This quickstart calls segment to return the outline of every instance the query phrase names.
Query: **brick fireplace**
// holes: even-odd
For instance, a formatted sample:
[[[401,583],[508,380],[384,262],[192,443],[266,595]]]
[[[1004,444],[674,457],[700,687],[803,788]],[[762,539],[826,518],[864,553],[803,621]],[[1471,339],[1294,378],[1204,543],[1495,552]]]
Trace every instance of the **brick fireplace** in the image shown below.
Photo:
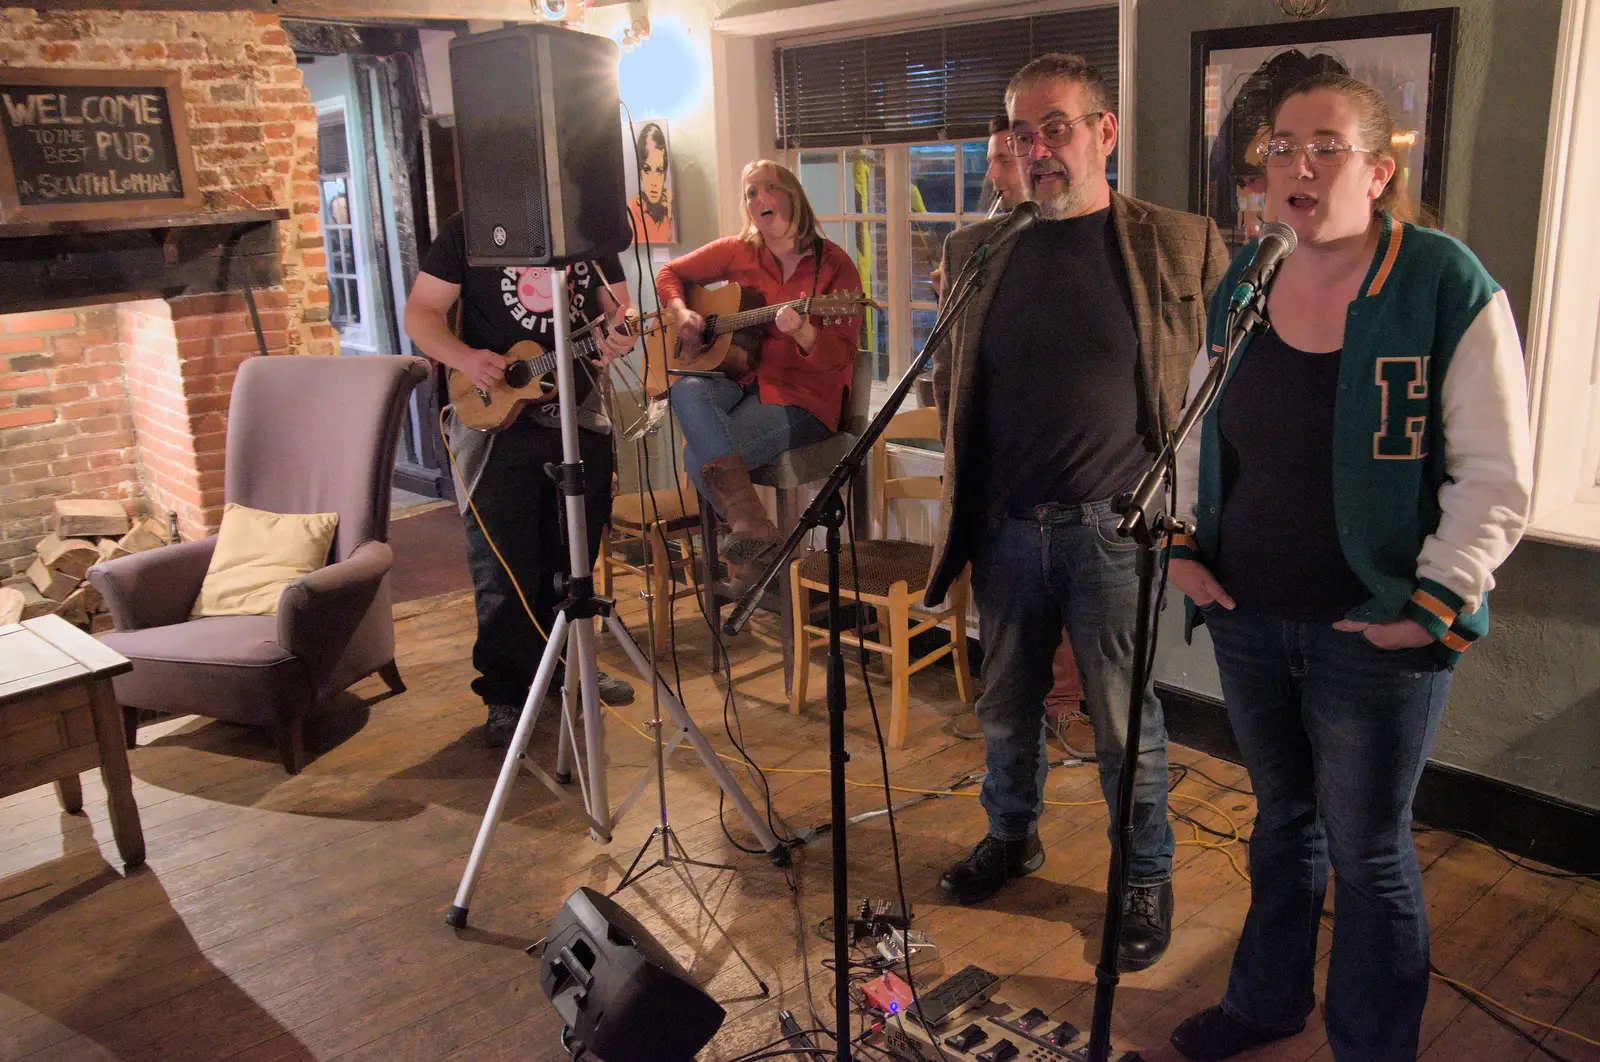
[[[184,538],[204,536],[220,521],[227,405],[239,362],[258,353],[258,342],[241,289],[248,269],[267,352],[336,355],[338,338],[328,322],[328,295],[318,209],[316,117],[276,15],[135,11],[49,12],[0,7],[0,66],[179,70],[202,205],[200,213],[136,223],[0,223],[0,578],[23,570],[60,497],[118,498],[135,515],[176,516]]]

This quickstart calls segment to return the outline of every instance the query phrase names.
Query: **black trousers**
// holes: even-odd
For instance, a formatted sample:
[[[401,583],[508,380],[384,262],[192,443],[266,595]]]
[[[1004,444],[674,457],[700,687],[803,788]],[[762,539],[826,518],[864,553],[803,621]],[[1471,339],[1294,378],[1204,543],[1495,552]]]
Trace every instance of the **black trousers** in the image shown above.
[[[560,432],[523,417],[497,436],[472,499],[483,524],[481,528],[470,507],[464,514],[469,567],[474,585],[478,630],[472,660],[478,675],[471,688],[487,704],[523,704],[546,646],[484,533],[485,529],[516,578],[543,630],[550,631],[559,602],[553,576],[568,571],[568,553],[565,547],[565,506],[555,482],[544,473],[545,463],[561,463]],[[580,429],[578,433],[587,486],[586,519],[590,565],[597,559],[600,540],[611,514],[613,458],[610,436]]]

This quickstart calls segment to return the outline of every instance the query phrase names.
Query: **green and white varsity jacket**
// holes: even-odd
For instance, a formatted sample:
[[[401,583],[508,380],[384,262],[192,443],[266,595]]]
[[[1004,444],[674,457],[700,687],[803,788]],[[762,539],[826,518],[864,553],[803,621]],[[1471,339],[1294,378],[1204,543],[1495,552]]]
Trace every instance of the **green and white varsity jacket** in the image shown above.
[[[1409,617],[1431,632],[1444,658],[1451,663],[1490,627],[1486,595],[1494,584],[1493,574],[1521,538],[1531,505],[1532,463],[1523,354],[1507,296],[1466,246],[1444,233],[1396,222],[1386,214],[1373,264],[1347,314],[1335,411],[1333,488],[1338,532],[1345,559],[1373,596],[1347,618],[1377,624]],[[1197,535],[1174,537],[1169,555],[1215,565],[1223,500],[1217,407],[1213,407],[1179,453],[1177,515],[1196,524]],[[1228,300],[1256,247],[1251,243],[1237,256],[1210,307],[1207,339],[1190,375],[1191,402],[1226,342]],[[1229,378],[1251,351],[1247,340],[1229,366]],[[1204,619],[1188,601],[1189,630]],[[1293,533],[1292,514],[1286,514],[1284,533]]]

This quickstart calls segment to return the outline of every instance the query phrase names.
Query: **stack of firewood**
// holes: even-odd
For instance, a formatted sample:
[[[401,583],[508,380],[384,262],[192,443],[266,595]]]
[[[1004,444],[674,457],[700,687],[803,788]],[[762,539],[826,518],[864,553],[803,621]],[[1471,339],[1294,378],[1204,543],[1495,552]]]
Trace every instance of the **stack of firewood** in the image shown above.
[[[34,559],[24,574],[7,579],[0,588],[0,625],[54,613],[86,630],[96,632],[112,629],[112,621],[102,599],[86,578],[88,569],[96,563],[169,544],[168,528],[152,517],[131,521],[122,504],[114,500],[66,499],[55,502],[55,531],[37,543]]]

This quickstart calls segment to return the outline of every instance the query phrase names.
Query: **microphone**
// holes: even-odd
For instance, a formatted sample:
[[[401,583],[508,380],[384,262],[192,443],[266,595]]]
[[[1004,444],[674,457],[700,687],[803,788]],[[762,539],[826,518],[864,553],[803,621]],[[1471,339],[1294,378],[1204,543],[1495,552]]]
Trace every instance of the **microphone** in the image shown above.
[[[1040,209],[1038,203],[1031,201],[1021,202],[1011,211],[1002,225],[981,244],[977,251],[986,253],[993,250],[1018,236],[1035,222],[1040,217]]]
[[[1008,214],[1002,224],[974,249],[953,281],[947,281],[950,292],[958,292],[986,269],[990,252],[1019,235],[1038,219],[1040,211],[1038,204],[1031,201],[1024,201]]]
[[[1249,265],[1242,275],[1230,301],[1230,311],[1237,311],[1254,301],[1267,289],[1281,261],[1293,252],[1297,245],[1297,237],[1293,229],[1283,222],[1273,221],[1263,226],[1256,251]]]

